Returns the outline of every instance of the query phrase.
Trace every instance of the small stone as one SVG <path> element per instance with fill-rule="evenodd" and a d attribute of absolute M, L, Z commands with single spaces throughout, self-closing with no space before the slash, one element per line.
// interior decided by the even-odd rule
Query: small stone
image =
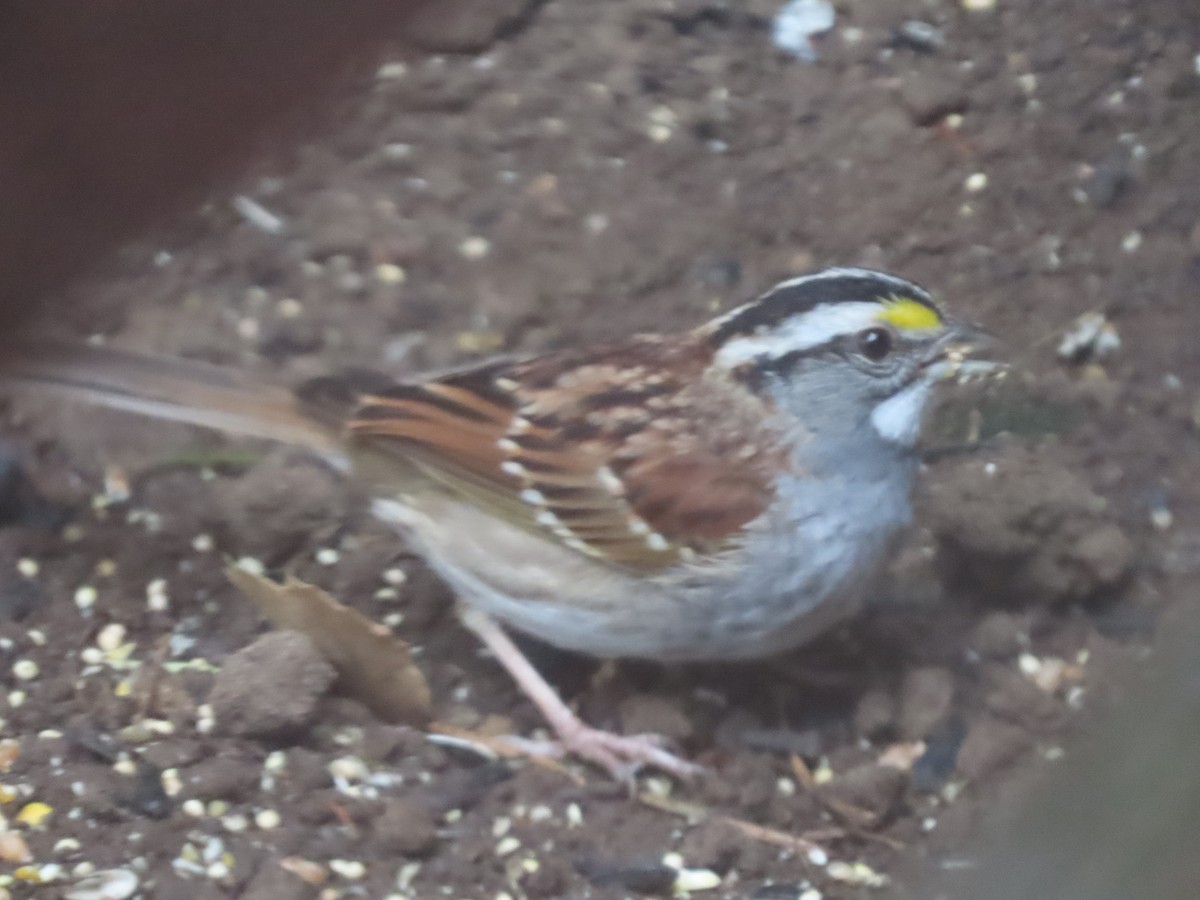
<path fill-rule="evenodd" d="M 908 740 L 924 738 L 949 716 L 952 709 L 954 697 L 954 683 L 952 673 L 946 669 L 934 667 L 914 669 L 907 674 L 901 686 L 899 707 L 898 724 L 901 737 Z"/>
<path fill-rule="evenodd" d="M 886 738 L 894 732 L 896 725 L 896 703 L 888 692 L 878 689 L 869 691 L 861 697 L 855 709 L 854 718 L 855 730 L 861 736 L 871 740 Z"/>
<path fill-rule="evenodd" d="M 998 611 L 988 614 L 976 627 L 970 645 L 982 656 L 994 659 L 1002 659 L 1014 657 L 1028 645 L 1028 637 L 1025 626 L 1020 618 L 1008 612 Z"/>
<path fill-rule="evenodd" d="M 969 97 L 965 89 L 954 80 L 923 73 L 911 73 L 900 86 L 900 101 L 908 112 L 913 124 L 922 127 L 932 126 L 950 115 L 964 113 L 969 108 Z"/>
<path fill-rule="evenodd" d="M 960 774 L 969 780 L 978 780 L 1010 765 L 1032 745 L 1032 739 L 1027 731 L 1018 726 L 991 718 L 986 718 L 971 726 L 958 754 L 957 768 Z"/>
<path fill-rule="evenodd" d="M 622 731 L 626 734 L 642 734 L 647 733 L 660 735 L 677 744 L 683 744 L 693 736 L 693 727 L 691 722 L 678 705 L 663 697 L 645 694 L 635 694 L 626 698 L 620 705 L 619 714 Z"/>
<path fill-rule="evenodd" d="M 334 680 L 336 672 L 317 650 L 310 639 L 299 632 L 284 631 L 268 634 L 229 657 L 217 675 L 209 698 L 218 726 L 227 733 L 249 737 L 272 738 L 296 733 L 309 725 L 316 712 L 317 704 Z"/>
<path fill-rule="evenodd" d="M 437 847 L 438 841 L 437 825 L 430 811 L 423 805 L 402 797 L 386 799 L 382 814 L 373 821 L 371 841 L 373 847 L 383 855 L 396 855 L 412 858 L 420 858 L 428 855 Z"/>
<path fill-rule="evenodd" d="M 874 764 L 866 764 L 849 769 L 817 789 L 818 796 L 830 807 L 832 812 L 856 827 L 875 828 L 893 818 L 898 809 L 909 782 L 908 774 L 894 767 Z"/>

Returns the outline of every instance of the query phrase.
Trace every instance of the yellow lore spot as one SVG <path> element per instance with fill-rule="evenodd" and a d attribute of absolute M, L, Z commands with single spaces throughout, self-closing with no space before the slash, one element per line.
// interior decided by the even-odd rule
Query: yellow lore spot
<path fill-rule="evenodd" d="M 879 318 L 901 330 L 922 330 L 935 329 L 942 326 L 942 320 L 937 311 L 929 306 L 909 297 L 892 297 L 882 301 L 883 308 Z"/>

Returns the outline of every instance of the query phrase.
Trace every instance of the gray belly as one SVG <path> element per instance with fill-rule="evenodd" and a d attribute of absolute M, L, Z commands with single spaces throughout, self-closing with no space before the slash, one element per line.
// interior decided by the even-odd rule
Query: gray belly
<path fill-rule="evenodd" d="M 635 657 L 672 661 L 758 658 L 800 645 L 857 611 L 874 585 L 899 531 L 910 519 L 907 476 L 874 481 L 857 478 L 840 489 L 826 481 L 814 493 L 811 480 L 784 487 L 775 505 L 749 527 L 746 541 L 729 559 L 709 561 L 649 577 L 616 569 L 522 532 L 496 531 L 497 523 L 462 507 L 442 508 L 433 521 L 409 508 L 403 516 L 385 516 L 409 531 L 426 558 L 462 600 L 514 628 L 561 648 L 599 657 Z"/>

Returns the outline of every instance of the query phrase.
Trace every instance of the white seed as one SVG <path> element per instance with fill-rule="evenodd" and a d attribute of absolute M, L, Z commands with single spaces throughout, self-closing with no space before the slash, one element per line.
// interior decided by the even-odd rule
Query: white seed
<path fill-rule="evenodd" d="M 375 271 L 375 276 L 378 281 L 385 284 L 403 284 L 406 280 L 407 274 L 403 268 L 397 265 L 389 263 L 384 263 L 376 266 Z"/>
<path fill-rule="evenodd" d="M 38 676 L 40 670 L 38 665 L 35 661 L 28 659 L 21 659 L 14 663 L 12 670 L 14 676 L 18 679 L 24 681 L 32 680 Z"/>
<path fill-rule="evenodd" d="M 74 602 L 78 609 L 82 611 L 90 610 L 95 604 L 97 597 L 97 592 L 95 588 L 90 585 L 83 585 L 76 589 L 74 596 Z"/>
<path fill-rule="evenodd" d="M 263 766 L 264 770 L 274 773 L 278 773 L 284 771 L 287 766 L 287 757 L 284 751 L 277 750 L 270 753 L 264 761 Z"/>
<path fill-rule="evenodd" d="M 242 557 L 237 561 L 236 566 L 249 574 L 261 576 L 265 573 L 265 567 L 261 561 L 253 557 Z"/>
<path fill-rule="evenodd" d="M 722 880 L 720 875 L 713 871 L 705 869 L 691 869 L 685 868 L 678 871 L 673 887 L 676 892 L 684 894 L 711 890 L 719 886 Z"/>
<path fill-rule="evenodd" d="M 189 816 L 196 818 L 203 818 L 206 813 L 205 805 L 202 800 L 196 798 L 192 798 L 185 801 L 181 806 L 182 811 Z"/>
<path fill-rule="evenodd" d="M 358 880 L 364 877 L 366 873 L 366 867 L 361 861 L 355 860 L 334 859 L 329 861 L 329 867 L 331 871 L 343 878 L 349 880 Z"/>
<path fill-rule="evenodd" d="M 35 577 L 39 572 L 40 568 L 39 564 L 36 560 L 29 558 L 20 558 L 17 563 L 17 570 L 23 576 L 29 578 Z"/>
<path fill-rule="evenodd" d="M 262 830 L 272 830 L 278 827 L 281 823 L 281 816 L 276 810 L 270 809 L 264 809 L 255 814 L 255 823 L 258 828 Z"/>
<path fill-rule="evenodd" d="M 168 610 L 169 606 L 169 597 L 166 589 L 167 585 L 165 579 L 158 578 L 152 581 L 147 586 L 147 607 L 152 611 L 163 612 Z"/>
<path fill-rule="evenodd" d="M 466 238 L 460 245 L 459 248 L 460 255 L 469 260 L 478 260 L 484 258 L 490 253 L 491 247 L 490 243 L 486 238 L 479 236 L 474 236 Z"/>
<path fill-rule="evenodd" d="M 496 855 L 501 857 L 509 855 L 519 849 L 522 846 L 520 840 L 513 836 L 509 836 L 504 838 L 497 843 L 495 851 Z"/>
<path fill-rule="evenodd" d="M 335 549 L 331 548 L 321 548 L 316 551 L 315 558 L 318 564 L 325 566 L 331 566 L 336 565 L 340 558 L 339 552 Z"/>
<path fill-rule="evenodd" d="M 988 185 L 988 177 L 985 173 L 977 172 L 968 176 L 964 183 L 964 189 L 969 193 L 978 193 L 984 190 Z"/>
<path fill-rule="evenodd" d="M 96 644 L 102 651 L 109 653 L 115 650 L 123 644 L 127 633 L 125 626 L 117 621 L 104 626 L 97 636 Z"/>

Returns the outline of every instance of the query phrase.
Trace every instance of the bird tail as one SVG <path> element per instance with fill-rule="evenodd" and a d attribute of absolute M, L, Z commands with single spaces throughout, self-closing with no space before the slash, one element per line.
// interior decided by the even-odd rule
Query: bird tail
<path fill-rule="evenodd" d="M 50 395 L 161 419 L 176 421 L 249 437 L 272 440 L 310 450 L 337 464 L 343 463 L 344 453 L 336 431 L 305 415 L 292 390 L 256 381 L 234 370 L 210 364 L 65 341 L 26 339 L 0 347 L 0 390 L 17 394 Z"/>

